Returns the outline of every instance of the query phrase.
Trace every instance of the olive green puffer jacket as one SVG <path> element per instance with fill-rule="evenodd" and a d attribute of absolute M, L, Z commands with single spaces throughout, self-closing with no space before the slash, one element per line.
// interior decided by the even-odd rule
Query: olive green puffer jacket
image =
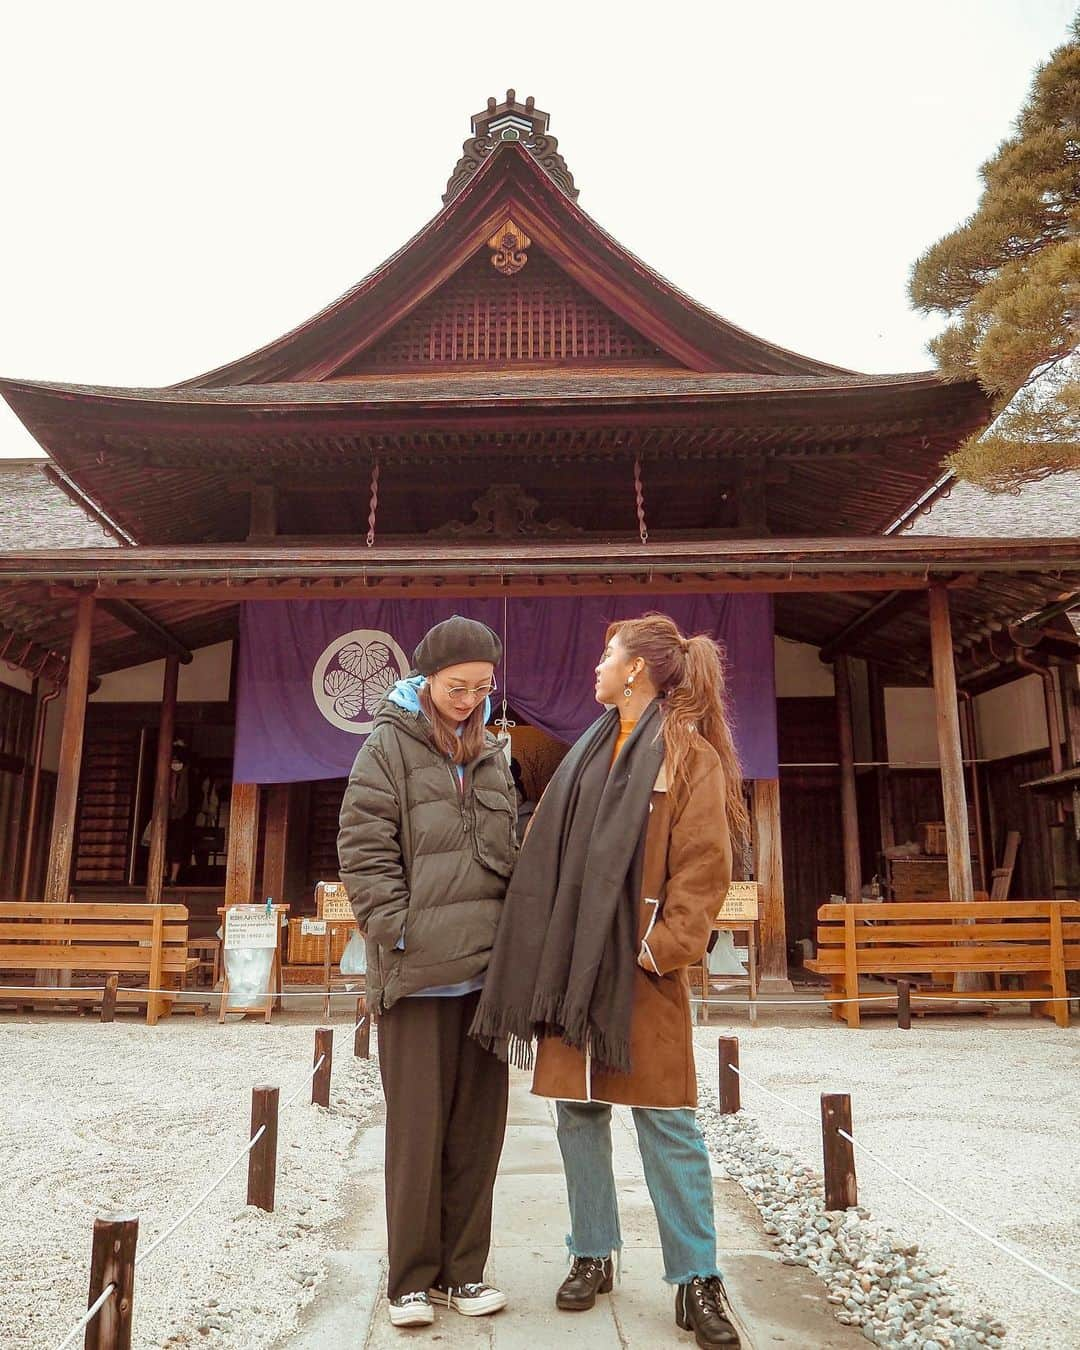
<path fill-rule="evenodd" d="M 465 769 L 463 786 L 459 788 L 456 768 L 432 743 L 426 717 L 384 700 L 377 713 L 374 728 L 355 760 L 340 811 L 338 843 L 339 867 L 359 924 L 367 937 L 369 1002 L 378 1012 L 387 1010 L 400 998 L 431 988 L 468 981 L 486 970 L 505 893 L 516 855 L 514 791 L 501 747 L 489 734 L 480 757 Z"/>

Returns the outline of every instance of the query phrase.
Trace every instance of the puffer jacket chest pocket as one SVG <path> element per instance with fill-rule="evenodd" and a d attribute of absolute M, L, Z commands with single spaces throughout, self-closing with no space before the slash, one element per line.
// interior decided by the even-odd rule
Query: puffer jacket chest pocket
<path fill-rule="evenodd" d="M 515 816 L 508 793 L 493 787 L 476 785 L 473 790 L 474 808 L 474 848 L 479 861 L 499 876 L 509 877 L 512 873 L 516 850 Z"/>

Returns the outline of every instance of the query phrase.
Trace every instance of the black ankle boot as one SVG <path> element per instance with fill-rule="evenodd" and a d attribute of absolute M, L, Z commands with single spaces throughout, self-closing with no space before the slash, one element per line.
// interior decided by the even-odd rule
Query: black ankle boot
<path fill-rule="evenodd" d="M 740 1347 L 740 1342 L 722 1281 L 718 1275 L 707 1278 L 696 1278 L 676 1289 L 675 1318 L 679 1328 L 694 1332 L 697 1345 L 704 1350 L 710 1350 L 714 1347 Z"/>
<path fill-rule="evenodd" d="M 557 1291 L 555 1303 L 558 1309 L 572 1311 L 584 1311 L 592 1308 L 595 1304 L 597 1293 L 610 1293 L 613 1286 L 613 1263 L 611 1257 L 574 1257 L 569 1273 Z"/>

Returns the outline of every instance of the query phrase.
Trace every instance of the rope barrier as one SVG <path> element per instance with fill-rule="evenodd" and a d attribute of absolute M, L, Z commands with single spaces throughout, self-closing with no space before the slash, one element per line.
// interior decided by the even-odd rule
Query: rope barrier
<path fill-rule="evenodd" d="M 136 1257 L 134 1264 L 136 1268 L 156 1252 L 201 1206 L 247 1156 L 255 1146 L 266 1131 L 265 1123 L 252 1136 L 242 1151 L 233 1158 L 224 1170 L 167 1229 Z M 75 1338 L 92 1320 L 115 1291 L 115 1284 L 110 1284 L 71 1330 L 56 1350 L 67 1350 Z M 310 1072 L 286 1101 L 281 1109 L 287 1109 L 306 1088 L 325 1061 L 325 1055 L 320 1055 Z M 356 1025 L 360 1025 L 367 1017 L 366 1013 Z"/>
<path fill-rule="evenodd" d="M 849 997 L 797 999 L 735 999 L 690 997 L 690 1004 L 714 1007 L 776 1007 L 827 1006 L 853 1003 L 896 1002 L 897 994 L 861 994 Z M 983 998 L 965 992 L 961 1001 L 953 992 L 923 992 L 911 990 L 911 1001 L 982 1003 L 1022 1003 L 1027 1001 L 1045 1004 L 1080 1002 L 1080 993 L 1049 997 L 1032 991 L 1030 999 L 998 996 L 991 990 Z M 105 986 L 16 986 L 0 985 L 0 1002 L 13 994 L 40 992 L 69 994 L 74 998 L 84 994 L 104 992 Z M 197 990 L 160 989 L 137 986 L 118 986 L 117 993 L 151 994 L 168 996 L 178 1002 L 191 1002 L 217 996 L 219 991 Z M 274 998 L 327 998 L 328 990 L 321 989 L 269 992 L 255 997 Z M 359 996 L 357 990 L 339 989 L 329 991 L 330 998 L 355 998 Z"/>
<path fill-rule="evenodd" d="M 1020 1252 L 980 1228 L 938 1200 L 906 1178 L 868 1148 L 853 1137 L 847 1130 L 840 1128 L 837 1133 L 911 1191 L 964 1227 L 1050 1282 L 1076 1297 L 1080 1297 L 1080 1289 L 1041 1267 Z M 741 1080 L 787 1107 L 817 1122 L 818 1118 L 816 1114 L 779 1095 L 747 1075 L 734 1065 L 727 1065 Z"/>

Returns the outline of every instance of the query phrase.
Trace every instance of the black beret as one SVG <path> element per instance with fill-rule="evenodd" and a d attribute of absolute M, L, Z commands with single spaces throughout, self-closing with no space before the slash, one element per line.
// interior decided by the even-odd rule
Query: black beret
<path fill-rule="evenodd" d="M 459 615 L 455 615 L 430 629 L 415 649 L 412 665 L 419 674 L 429 676 L 451 666 L 474 662 L 489 662 L 496 666 L 502 657 L 502 643 L 497 634 L 485 624 Z"/>

